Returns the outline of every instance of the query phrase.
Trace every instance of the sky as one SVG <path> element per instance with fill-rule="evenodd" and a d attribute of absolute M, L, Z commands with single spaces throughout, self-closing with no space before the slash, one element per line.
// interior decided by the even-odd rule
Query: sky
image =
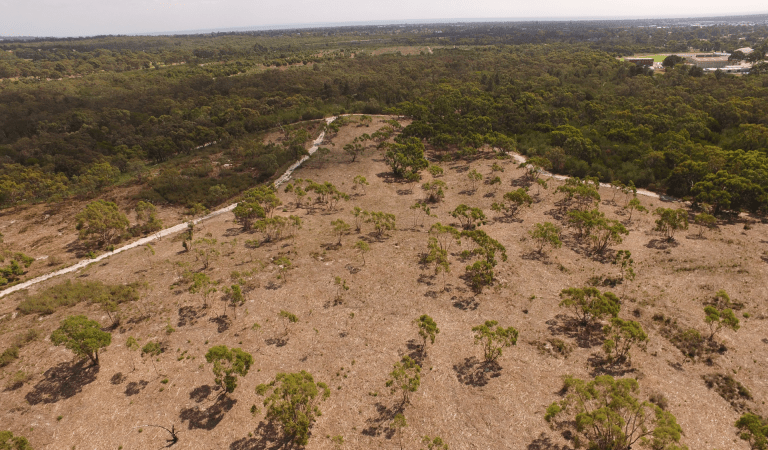
<path fill-rule="evenodd" d="M 0 36 L 43 36 L 50 37 L 87 36 L 106 34 L 138 34 L 182 31 L 330 23 L 377 21 L 396 22 L 410 20 L 470 19 L 530 19 L 696 17 L 735 14 L 768 13 L 768 6 L 765 0 L 746 0 L 738 2 L 724 2 L 720 0 L 552 0 L 542 1 L 518 0 L 338 0 L 322 2 L 317 0 L 0 0 Z"/>

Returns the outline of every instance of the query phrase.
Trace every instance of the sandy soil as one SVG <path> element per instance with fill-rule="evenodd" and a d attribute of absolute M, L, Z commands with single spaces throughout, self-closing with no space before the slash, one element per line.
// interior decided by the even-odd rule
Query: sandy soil
<path fill-rule="evenodd" d="M 177 448 L 271 449 L 275 442 L 265 437 L 264 411 L 253 416 L 249 409 L 263 400 L 253 389 L 279 372 L 307 370 L 333 388 L 306 448 L 334 449 L 330 436 L 343 435 L 346 448 L 399 448 L 399 438 L 388 429 L 398 398 L 384 386 L 389 372 L 402 355 L 418 353 L 415 319 L 424 312 L 434 318 L 441 331 L 423 363 L 422 383 L 404 412 L 409 424 L 402 432 L 403 448 L 418 449 L 423 435 L 440 435 L 454 449 L 561 449 L 573 447 L 542 419 L 547 406 L 558 399 L 565 373 L 585 378 L 595 372 L 589 358 L 602 352 L 600 346 L 582 343 L 563 327 L 568 312 L 558 307 L 560 289 L 584 286 L 592 276 L 617 276 L 616 266 L 596 260 L 583 251 L 569 229 L 564 232 L 565 245 L 538 260 L 526 232 L 537 222 L 552 221 L 557 197 L 552 186 L 516 221 L 497 220 L 489 205 L 520 181 L 523 173 L 512 160 L 501 161 L 503 186 L 495 193 L 486 184 L 471 193 L 466 173 L 473 168 L 487 176 L 494 159 L 442 164 L 449 189 L 445 201 L 432 210 L 437 216 L 415 226 L 411 205 L 424 197 L 422 190 L 392 181 L 380 152 L 372 150 L 353 164 L 341 149 L 357 135 L 374 132 L 382 124 L 378 117 L 370 128 L 347 125 L 332 139 L 332 157 L 326 163 L 311 162 L 294 176 L 330 182 L 353 196 L 336 211 L 296 209 L 291 195 L 280 193 L 287 214 L 299 215 L 305 222 L 298 236 L 252 249 L 243 244 L 259 235 L 242 232 L 229 213 L 201 225 L 197 235 L 217 238 L 221 254 L 206 272 L 224 285 L 233 284 L 232 271 L 247 272 L 247 303 L 225 320 L 216 317 L 224 312 L 219 292 L 212 308 L 203 311 L 200 295 L 191 295 L 179 281 L 178 261 L 198 271 L 203 265 L 172 236 L 156 242 L 154 257 L 136 248 L 81 271 L 0 299 L 0 350 L 22 331 L 34 327 L 47 336 L 66 315 L 85 314 L 107 326 L 109 317 L 96 306 L 83 303 L 48 316 L 20 316 L 13 312 L 23 297 L 70 279 L 112 283 L 147 282 L 141 301 L 125 307 L 123 324 L 113 332 L 113 343 L 102 355 L 100 368 L 72 372 L 72 353 L 43 339 L 23 347 L 20 359 L 0 370 L 0 390 L 19 369 L 33 375 L 21 388 L 3 391 L 0 401 L 2 427 L 27 436 L 38 449 L 103 448 L 144 449 L 164 446 L 166 432 L 140 425 L 173 425 L 182 430 Z M 730 373 L 753 393 L 748 408 L 765 415 L 768 333 L 765 326 L 768 226 L 759 222 L 746 231 L 742 223 L 724 223 L 698 240 L 694 227 L 678 234 L 674 244 L 666 246 L 652 229 L 654 217 L 635 214 L 626 240 L 612 249 L 631 249 L 638 278 L 613 290 L 623 298 L 621 317 L 640 321 L 651 337 L 646 351 L 633 350 L 633 370 L 624 375 L 638 378 L 644 396 L 660 391 L 686 433 L 682 441 L 692 449 L 748 449 L 732 425 L 741 413 L 703 383 L 702 374 Z M 495 285 L 476 296 L 461 277 L 465 263 L 453 256 L 444 292 L 441 278 L 419 264 L 431 222 L 454 223 L 449 214 L 460 203 L 481 207 L 492 221 L 480 228 L 507 247 L 508 261 L 499 263 Z M 721 288 L 744 305 L 739 332 L 721 331 L 717 336 L 729 349 L 711 363 L 691 363 L 661 335 L 652 315 L 659 313 L 675 318 L 680 325 L 705 331 L 703 303 Z M 16 245 L 39 257 L 64 248 L 76 237 L 71 222 L 78 205 L 68 204 L 45 220 L 43 206 L 2 214 L 3 231 Z M 229 399 L 217 399 L 211 371 L 203 356 L 209 347 L 220 344 L 241 347 L 254 355 L 255 364 Z M 504 350 L 500 372 L 477 372 L 481 350 L 473 344 L 471 327 L 491 318 L 521 331 L 517 346 Z M 397 214 L 398 229 L 379 241 L 368 225 L 344 237 L 338 249 L 329 223 L 339 217 L 352 224 L 352 207 Z M 124 347 L 127 336 L 162 342 L 166 351 L 154 365 Z M 601 209 L 610 217 L 627 220 L 621 208 L 609 202 L 614 194 L 604 187 Z M 563 340 L 573 349 L 566 358 L 546 350 L 543 343 L 552 336 Z M 283 253 L 294 262 L 284 283 L 271 259 Z M 350 286 L 341 305 L 334 305 L 336 275 Z M 358 238 L 370 241 L 371 251 L 362 259 L 352 246 Z M 352 190 L 352 178 L 362 174 L 370 183 L 364 194 Z M 282 309 L 298 315 L 299 323 L 287 325 L 277 316 Z M 646 208 L 680 206 L 641 196 Z M 35 242 L 50 234 L 55 235 L 35 247 Z M 179 211 L 167 210 L 169 223 Z M 176 330 L 167 335 L 168 323 Z"/>

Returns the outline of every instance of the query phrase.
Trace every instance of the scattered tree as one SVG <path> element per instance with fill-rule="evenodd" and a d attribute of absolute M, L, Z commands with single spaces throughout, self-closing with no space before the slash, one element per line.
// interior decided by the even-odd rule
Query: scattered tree
<path fill-rule="evenodd" d="M 634 211 L 643 212 L 649 211 L 642 205 L 637 197 L 633 197 L 627 204 L 628 205 L 624 208 L 628 210 L 630 214 L 628 220 L 630 224 L 632 220 L 632 216 Z"/>
<path fill-rule="evenodd" d="M 752 413 L 744 413 L 734 425 L 742 432 L 739 435 L 742 440 L 748 441 L 751 449 L 754 450 L 764 450 L 768 449 L 768 422 L 757 415 Z"/>
<path fill-rule="evenodd" d="M 87 204 L 84 210 L 77 214 L 75 218 L 77 222 L 76 228 L 79 232 L 80 239 L 84 240 L 91 236 L 95 236 L 95 243 L 99 243 L 107 245 L 113 242 L 121 233 L 125 231 L 129 224 L 126 215 L 119 211 L 118 207 L 114 202 L 110 202 L 103 200 L 96 200 Z"/>
<path fill-rule="evenodd" d="M 399 440 L 400 449 L 403 450 L 402 439 L 402 429 L 407 427 L 407 422 L 405 416 L 401 413 L 397 413 L 394 417 L 392 423 L 390 424 L 390 428 L 393 429 L 398 436 Z"/>
<path fill-rule="evenodd" d="M 606 355 L 608 362 L 612 364 L 622 364 L 630 362 L 630 349 L 635 345 L 641 345 L 648 341 L 648 337 L 641 325 L 634 321 L 614 317 L 609 324 L 604 327 L 603 331 L 607 338 L 603 344 L 603 349 Z"/>
<path fill-rule="evenodd" d="M 563 289 L 560 294 L 561 301 L 559 306 L 573 309 L 577 319 L 582 326 L 587 326 L 592 322 L 596 322 L 607 316 L 617 317 L 620 307 L 620 301 L 616 295 L 610 292 L 602 293 L 594 287 L 588 287 L 584 288 L 573 288 Z"/>
<path fill-rule="evenodd" d="M 131 360 L 132 366 L 132 372 L 135 371 L 135 363 L 133 357 L 133 352 L 139 350 L 140 347 L 136 339 L 132 337 L 128 337 L 126 341 L 126 348 L 129 352 Z"/>
<path fill-rule="evenodd" d="M 353 182 L 353 190 L 355 190 L 359 188 L 363 191 L 364 196 L 366 192 L 364 187 L 369 185 L 369 184 L 364 176 L 360 175 L 354 177 Z"/>
<path fill-rule="evenodd" d="M 614 450 L 634 448 L 635 444 L 643 445 L 658 450 L 683 450 L 677 445 L 683 432 L 672 414 L 647 401 L 642 402 L 635 396 L 639 390 L 638 382 L 631 378 L 615 379 L 609 375 L 602 375 L 589 382 L 567 376 L 564 385 L 567 395 L 562 401 L 554 403 L 547 408 L 545 419 L 552 423 L 560 414 L 567 414 L 567 418 L 560 422 L 561 427 L 573 428 L 575 442 L 590 449 L 601 450 Z"/>
<path fill-rule="evenodd" d="M 409 173 L 416 173 L 428 167 L 429 163 L 424 156 L 424 145 L 417 137 L 410 137 L 408 138 L 400 139 L 399 142 L 389 143 L 385 144 L 387 149 L 384 157 L 386 164 L 390 166 L 397 177 L 404 177 Z"/>
<path fill-rule="evenodd" d="M 699 231 L 698 236 L 703 238 L 703 233 L 705 228 L 710 228 L 714 227 L 718 220 L 713 216 L 709 214 L 702 212 L 704 213 L 697 214 L 694 218 L 694 223 L 699 226 Z"/>
<path fill-rule="evenodd" d="M 476 186 L 478 182 L 482 180 L 483 176 L 476 169 L 472 169 L 467 175 L 471 185 L 471 191 L 474 193 L 476 190 Z"/>
<path fill-rule="evenodd" d="M 427 349 L 427 340 L 429 340 L 431 344 L 434 344 L 436 336 L 440 331 L 433 319 L 425 314 L 420 316 L 416 322 L 419 330 L 419 335 L 422 339 L 422 353 L 424 357 L 426 357 Z"/>
<path fill-rule="evenodd" d="M 509 218 L 514 218 L 522 207 L 526 206 L 530 207 L 533 202 L 533 200 L 528 193 L 528 188 L 520 188 L 516 190 L 506 193 L 503 197 L 504 202 L 496 202 L 492 204 L 492 209 L 497 212 L 506 214 Z"/>
<path fill-rule="evenodd" d="M 444 442 L 441 438 L 437 436 L 431 439 L 429 436 L 425 436 L 422 440 L 422 444 L 426 445 L 428 450 L 449 450 L 448 444 Z"/>
<path fill-rule="evenodd" d="M 669 208 L 657 208 L 653 214 L 660 216 L 656 221 L 656 226 L 653 230 L 663 233 L 667 241 L 671 241 L 674 240 L 674 235 L 677 230 L 688 230 L 688 214 L 686 210 L 681 208 L 676 210 Z"/>
<path fill-rule="evenodd" d="M 163 352 L 163 348 L 159 343 L 155 342 L 149 342 L 143 346 L 141 350 L 141 356 L 143 357 L 147 354 L 158 376 L 160 375 L 156 367 L 154 360 L 158 356 Z"/>
<path fill-rule="evenodd" d="M 444 171 L 441 166 L 435 165 L 429 165 L 428 169 L 427 169 L 433 178 L 437 178 L 442 176 L 444 172 Z"/>
<path fill-rule="evenodd" d="M 207 308 L 208 306 L 207 300 L 213 293 L 217 292 L 217 288 L 215 286 L 217 283 L 211 280 L 208 275 L 202 272 L 193 273 L 192 280 L 192 284 L 189 288 L 189 292 L 193 294 L 200 294 L 204 301 L 204 307 Z"/>
<path fill-rule="evenodd" d="M 494 363 L 502 354 L 503 348 L 516 345 L 518 337 L 518 331 L 512 327 L 504 328 L 498 325 L 497 321 L 488 320 L 484 324 L 473 327 L 472 330 L 474 334 L 474 343 L 482 345 L 484 353 L 484 359 L 486 364 Z"/>
<path fill-rule="evenodd" d="M 396 229 L 396 218 L 394 214 L 379 212 L 369 212 L 365 221 L 374 225 L 374 231 L 378 239 L 383 237 L 384 233 L 387 231 Z"/>
<path fill-rule="evenodd" d="M 401 407 L 410 403 L 410 394 L 417 391 L 420 385 L 421 375 L 420 376 L 421 368 L 413 359 L 406 355 L 402 357 L 400 362 L 395 363 L 393 370 L 390 374 L 390 379 L 386 382 L 386 386 L 391 388 L 392 393 L 400 391 L 402 395 Z"/>
<path fill-rule="evenodd" d="M 534 225 L 534 229 L 529 230 L 529 234 L 533 240 L 537 243 L 538 249 L 538 253 L 541 255 L 545 246 L 550 246 L 553 248 L 559 248 L 562 246 L 562 242 L 560 238 L 561 232 L 560 228 L 550 222 L 545 222 L 543 223 L 538 223 Z"/>
<path fill-rule="evenodd" d="M 446 196 L 444 191 L 447 187 L 446 183 L 441 180 L 433 180 L 423 184 L 422 188 L 426 193 L 427 196 L 426 201 L 432 203 L 439 203 Z"/>
<path fill-rule="evenodd" d="M 363 265 L 365 265 L 365 253 L 369 252 L 370 251 L 370 247 L 368 243 L 362 240 L 358 240 L 355 244 L 354 248 L 359 252 L 363 260 Z"/>
<path fill-rule="evenodd" d="M 22 436 L 14 436 L 11 431 L 0 431 L 0 450 L 33 450 L 33 448 L 26 438 Z"/>
<path fill-rule="evenodd" d="M 321 415 L 319 403 L 330 397 L 330 390 L 326 384 L 321 382 L 315 382 L 311 374 L 303 370 L 298 373 L 278 373 L 273 381 L 268 384 L 261 384 L 256 389 L 257 395 L 265 395 L 271 389 L 271 394 L 265 399 L 263 404 L 267 409 L 266 418 L 279 424 L 286 439 L 300 446 L 308 444 L 309 432 L 317 417 Z"/>
<path fill-rule="evenodd" d="M 338 219 L 331 222 L 333 229 L 334 234 L 338 237 L 337 244 L 339 246 L 341 245 L 341 241 L 343 236 L 349 232 L 351 228 L 351 226 L 341 219 Z"/>
<path fill-rule="evenodd" d="M 740 328 L 739 320 L 730 308 L 720 309 L 713 306 L 709 305 L 704 308 L 705 317 L 705 321 L 709 327 L 711 332 L 708 339 L 712 341 L 717 332 L 724 327 L 729 328 L 735 332 Z"/>
<path fill-rule="evenodd" d="M 108 346 L 111 342 L 111 333 L 102 331 L 98 322 L 89 319 L 85 316 L 81 315 L 70 316 L 61 322 L 60 327 L 53 332 L 50 337 L 52 343 L 56 346 L 64 345 L 67 349 L 72 351 L 76 357 L 82 358 L 86 357 L 91 360 L 92 365 L 99 366 L 99 350 Z"/>
<path fill-rule="evenodd" d="M 481 209 L 476 207 L 471 207 L 471 208 L 464 204 L 460 204 L 451 212 L 451 216 L 459 220 L 463 228 L 467 230 L 473 229 L 478 225 L 484 224 L 486 217 Z"/>
<path fill-rule="evenodd" d="M 207 363 L 213 363 L 212 371 L 215 377 L 215 383 L 223 388 L 225 393 L 233 393 L 237 385 L 237 375 L 245 377 L 254 361 L 253 356 L 239 348 L 234 348 L 230 349 L 224 345 L 219 345 L 209 349 L 205 356 Z"/>

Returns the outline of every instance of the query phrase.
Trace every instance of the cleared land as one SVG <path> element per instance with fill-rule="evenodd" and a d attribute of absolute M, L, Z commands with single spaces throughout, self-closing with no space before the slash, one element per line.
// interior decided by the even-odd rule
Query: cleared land
<path fill-rule="evenodd" d="M 36 288 L 0 299 L 0 351 L 29 328 L 47 338 L 65 316 L 84 314 L 106 326 L 111 322 L 99 306 L 83 302 L 48 315 L 19 315 L 16 309 L 21 300 L 68 280 L 142 284 L 140 300 L 123 305 L 122 319 L 98 369 L 85 370 L 72 362 L 72 353 L 41 338 L 22 347 L 19 359 L 1 369 L 0 419 L 7 428 L 24 433 L 36 448 L 157 448 L 165 444 L 167 432 L 139 425 L 154 424 L 181 428 L 179 447 L 194 449 L 232 449 L 271 448 L 276 444 L 262 413 L 251 414 L 251 405 L 262 405 L 254 387 L 281 372 L 307 370 L 332 389 L 306 448 L 334 449 L 329 436 L 343 435 L 346 448 L 397 448 L 400 442 L 389 427 L 398 399 L 384 386 L 393 364 L 406 354 L 418 356 L 420 342 L 413 320 L 426 313 L 433 317 L 441 330 L 423 363 L 422 383 L 405 412 L 409 425 L 402 432 L 403 447 L 417 449 L 423 435 L 440 435 L 453 448 L 566 449 L 571 445 L 542 419 L 547 406 L 560 398 L 563 374 L 587 378 L 599 372 L 593 362 L 602 352 L 599 339 L 584 339 L 571 324 L 568 311 L 558 307 L 560 290 L 618 276 L 617 267 L 588 253 L 571 230 L 564 230 L 564 246 L 539 258 L 527 234 L 536 222 L 550 221 L 560 225 L 555 180 L 514 221 L 495 216 L 490 205 L 523 183 L 524 172 L 511 159 L 496 160 L 489 151 L 473 161 L 440 162 L 448 188 L 445 201 L 431 207 L 436 217 L 415 220 L 410 206 L 425 197 L 420 188 L 395 181 L 378 151 L 370 150 L 353 164 L 341 148 L 361 134 L 373 132 L 384 123 L 378 117 L 370 127 L 347 125 L 326 145 L 333 150 L 328 162 L 313 161 L 294 176 L 332 184 L 352 196 L 335 210 L 295 208 L 293 196 L 280 192 L 283 208 L 277 215 L 299 215 L 305 223 L 296 236 L 250 249 L 244 243 L 259 237 L 258 233 L 244 233 L 228 214 L 202 224 L 196 235 L 216 239 L 220 254 L 204 272 L 221 283 L 210 308 L 181 281 L 184 267 L 200 272 L 202 265 L 193 252 L 185 252 L 178 237 L 165 238 L 154 245 L 155 255 L 137 248 L 71 275 L 47 281 Z M 621 375 L 639 379 L 643 397 L 660 392 L 685 432 L 682 442 L 692 449 L 748 449 L 733 425 L 743 411 L 706 386 L 703 375 L 728 374 L 749 389 L 752 399 L 743 401 L 743 406 L 764 415 L 768 374 L 766 320 L 768 224 L 722 223 L 699 239 L 695 225 L 668 244 L 653 229 L 655 217 L 635 212 L 624 242 L 611 248 L 631 250 L 637 274 L 635 281 L 598 289 L 615 291 L 623 300 L 621 317 L 639 321 L 651 336 L 646 351 L 633 350 L 631 367 Z M 507 247 L 508 261 L 498 263 L 495 284 L 476 295 L 463 278 L 465 265 L 457 254 L 469 244 L 451 249 L 451 271 L 444 280 L 419 263 L 432 222 L 456 223 L 448 213 L 461 203 L 482 208 L 490 220 L 480 228 Z M 78 248 L 72 217 L 82 205 L 68 204 L 55 211 L 41 206 L 4 213 L 2 230 L 7 242 L 22 246 L 30 255 L 66 258 Z M 664 335 L 665 326 L 658 315 L 671 318 L 682 328 L 705 330 L 703 307 L 722 288 L 740 303 L 741 330 L 717 333 L 726 350 L 691 363 Z M 218 343 L 242 348 L 254 355 L 255 364 L 230 397 L 219 399 L 204 352 Z M 493 319 L 521 331 L 517 346 L 504 350 L 499 370 L 481 371 L 482 351 L 472 343 L 471 326 Z M 343 237 L 339 248 L 329 222 L 341 218 L 353 224 L 353 207 L 396 214 L 397 229 L 378 239 L 369 224 Z M 246 304 L 224 316 L 221 288 L 241 279 L 246 287 Z M 165 352 L 152 362 L 125 348 L 127 336 L 162 343 Z M 626 221 L 625 197 L 603 187 L 600 208 L 610 218 Z M 504 167 L 498 191 L 481 182 L 473 193 L 467 175 L 473 168 L 488 178 L 493 162 Z M 283 280 L 273 258 L 288 256 L 294 265 Z M 341 277 L 351 287 L 337 303 L 334 278 Z M 684 206 L 639 196 L 646 208 Z M 352 245 L 362 238 L 372 247 L 363 260 Z M 351 188 L 356 175 L 364 175 L 370 184 L 363 192 Z M 299 323 L 288 324 L 278 315 L 281 309 L 298 315 Z M 180 217 L 179 210 L 162 210 L 167 224 Z M 131 192 L 115 191 L 111 197 L 127 202 Z M 22 384 L 10 382 L 20 370 L 29 376 Z M 552 339 L 562 340 L 567 352 L 556 352 Z"/>

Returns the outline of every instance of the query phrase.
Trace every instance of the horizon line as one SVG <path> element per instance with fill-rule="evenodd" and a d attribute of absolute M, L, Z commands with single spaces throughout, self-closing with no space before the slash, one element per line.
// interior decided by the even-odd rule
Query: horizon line
<path fill-rule="evenodd" d="M 271 31 L 366 26 L 428 25 L 446 25 L 464 23 L 516 23 L 539 22 L 578 22 L 601 21 L 636 21 L 659 20 L 679 20 L 684 19 L 705 21 L 719 19 L 764 16 L 768 16 L 768 10 L 761 12 L 724 13 L 715 15 L 696 16 L 682 15 L 665 15 L 589 16 L 552 16 L 548 17 L 532 16 L 528 17 L 468 18 L 403 19 L 399 20 L 391 19 L 359 21 L 325 22 L 307 22 L 212 28 L 158 31 L 154 32 L 109 34 L 44 36 L 26 35 L 0 35 L 0 40 L 27 39 L 76 39 L 91 38 L 103 36 L 124 36 L 129 37 L 194 35 L 218 33 L 256 31 Z"/>

